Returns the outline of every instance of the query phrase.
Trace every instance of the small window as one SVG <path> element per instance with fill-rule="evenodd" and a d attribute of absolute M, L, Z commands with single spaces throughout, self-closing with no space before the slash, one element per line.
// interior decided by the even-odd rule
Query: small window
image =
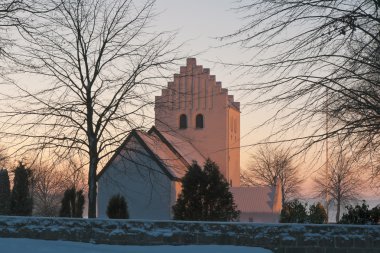
<path fill-rule="evenodd" d="M 196 128 L 200 128 L 198 129 L 204 128 L 204 119 L 202 114 L 198 114 L 196 117 Z"/>
<path fill-rule="evenodd" d="M 181 114 L 183 115 L 180 115 L 180 119 L 179 126 L 180 129 L 186 129 L 187 127 L 187 116 L 185 114 Z"/>

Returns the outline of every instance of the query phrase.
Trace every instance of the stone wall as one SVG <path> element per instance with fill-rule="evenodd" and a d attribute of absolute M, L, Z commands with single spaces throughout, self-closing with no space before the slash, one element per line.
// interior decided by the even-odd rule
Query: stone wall
<path fill-rule="evenodd" d="M 330 225 L 284 224 L 225 223 L 217 222 L 202 223 L 198 222 L 156 221 L 83 219 L 49 218 L 0 217 L 0 237 L 27 238 L 50 240 L 63 240 L 109 244 L 152 245 L 219 244 L 263 247 L 277 252 L 284 253 L 292 252 L 297 253 L 320 253 L 339 252 L 352 253 L 371 253 L 380 252 L 380 226 Z"/>

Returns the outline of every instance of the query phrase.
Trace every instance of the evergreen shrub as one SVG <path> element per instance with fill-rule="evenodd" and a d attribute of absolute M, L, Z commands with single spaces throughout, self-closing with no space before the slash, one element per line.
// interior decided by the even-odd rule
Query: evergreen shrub
<path fill-rule="evenodd" d="M 59 214 L 60 217 L 69 217 L 82 218 L 83 216 L 83 212 L 85 199 L 84 198 L 83 192 L 82 190 L 76 191 L 75 187 L 74 187 L 67 189 L 64 193 L 63 200 L 62 198 L 61 204 L 61 208 Z"/>
<path fill-rule="evenodd" d="M 128 219 L 129 217 L 127 203 L 124 197 L 119 194 L 115 195 L 109 200 L 109 202 L 107 208 L 107 216 L 111 219 Z"/>
<path fill-rule="evenodd" d="M 197 164 L 194 162 L 185 175 L 182 180 L 182 191 L 178 198 L 177 202 L 173 207 L 174 219 L 180 220 L 205 221 L 230 221 L 237 220 L 240 214 L 235 203 L 234 202 L 232 193 L 229 190 L 229 184 L 219 170 L 217 164 L 208 159 L 207 160 L 203 169 Z"/>

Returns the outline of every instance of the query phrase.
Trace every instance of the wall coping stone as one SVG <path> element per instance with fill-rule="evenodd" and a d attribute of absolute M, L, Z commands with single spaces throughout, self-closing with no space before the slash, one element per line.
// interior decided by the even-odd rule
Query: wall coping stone
<path fill-rule="evenodd" d="M 347 253 L 372 252 L 380 252 L 380 225 L 311 224 L 275 224 L 253 223 L 223 222 L 177 221 L 126 220 L 96 219 L 62 218 L 28 217 L 0 216 L 0 237 L 23 238 L 50 240 L 61 240 L 107 244 L 150 245 L 185 245 L 192 244 L 196 245 L 215 244 L 263 247 L 281 253 L 291 252 L 295 249 L 299 252 L 326 252 L 343 251 Z"/>

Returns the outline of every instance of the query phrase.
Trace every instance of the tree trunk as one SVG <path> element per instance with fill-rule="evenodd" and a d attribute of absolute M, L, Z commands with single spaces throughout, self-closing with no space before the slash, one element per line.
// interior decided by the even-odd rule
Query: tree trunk
<path fill-rule="evenodd" d="M 99 159 L 98 160 L 97 140 L 96 136 L 93 130 L 92 123 L 93 108 L 88 104 L 88 124 L 87 128 L 88 130 L 89 150 L 89 154 L 88 189 L 88 218 L 96 218 L 96 206 L 97 194 L 96 179 L 97 167 Z"/>
<path fill-rule="evenodd" d="M 341 202 L 339 198 L 337 201 L 337 206 L 336 219 L 336 223 L 338 223 L 340 219 L 340 214 Z"/>
<path fill-rule="evenodd" d="M 88 180 L 88 187 L 89 185 L 88 192 L 88 218 L 96 218 L 96 208 L 97 192 L 96 181 L 97 161 L 97 154 L 95 157 L 91 156 L 90 157 L 89 171 Z"/>
<path fill-rule="evenodd" d="M 98 156 L 98 152 L 97 148 L 98 140 L 94 130 L 93 121 L 94 110 L 93 107 L 93 101 L 91 95 L 91 90 L 92 84 L 89 83 L 86 90 L 87 98 L 87 134 L 89 146 L 89 154 L 88 189 L 88 218 L 96 218 L 96 204 L 97 196 L 96 177 L 98 161 L 99 161 Z"/>

